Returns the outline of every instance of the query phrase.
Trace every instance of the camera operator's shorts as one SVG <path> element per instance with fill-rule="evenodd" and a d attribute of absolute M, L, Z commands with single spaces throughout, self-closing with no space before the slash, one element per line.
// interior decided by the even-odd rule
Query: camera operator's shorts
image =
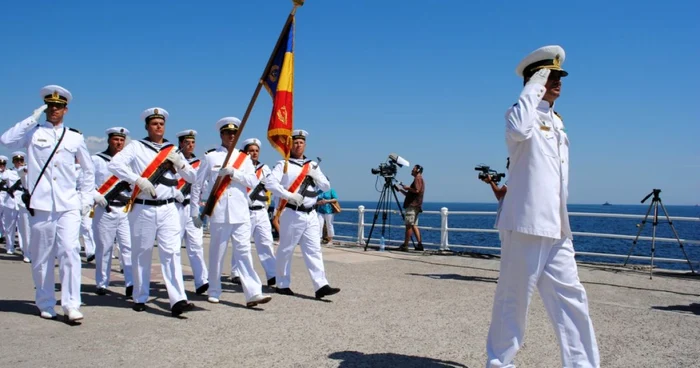
<path fill-rule="evenodd" d="M 405 218 L 405 225 L 407 226 L 418 225 L 418 217 L 419 213 L 418 208 L 414 207 L 410 207 L 406 209 Z"/>

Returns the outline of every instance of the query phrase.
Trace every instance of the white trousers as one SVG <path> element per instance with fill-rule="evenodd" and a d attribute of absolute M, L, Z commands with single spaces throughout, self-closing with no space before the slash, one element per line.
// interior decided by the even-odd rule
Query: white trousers
<path fill-rule="evenodd" d="M 280 217 L 280 242 L 276 254 L 277 261 L 276 266 L 277 282 L 278 288 L 289 288 L 291 283 L 291 263 L 294 250 L 297 244 L 300 244 L 303 257 L 315 290 L 317 290 L 328 284 L 325 273 L 320 242 L 320 230 L 318 217 L 315 211 L 308 213 L 304 213 L 287 208 L 282 213 Z"/>
<path fill-rule="evenodd" d="M 6 249 L 8 253 L 14 252 L 15 247 L 15 242 L 14 238 L 15 236 L 18 217 L 19 211 L 11 208 L 3 207 L 2 218 L 3 233 L 6 239 Z"/>
<path fill-rule="evenodd" d="M 95 254 L 95 244 L 93 236 L 92 225 L 93 220 L 90 216 L 90 212 L 81 218 L 80 229 L 80 235 L 83 239 L 83 243 L 85 250 L 86 256 L 90 256 Z"/>
<path fill-rule="evenodd" d="M 324 214 L 318 213 L 318 218 L 321 237 L 323 234 L 323 227 L 326 226 L 327 235 L 330 239 L 334 237 L 334 229 L 333 222 L 334 214 Z"/>
<path fill-rule="evenodd" d="M 236 264 L 236 268 L 239 274 L 247 302 L 254 296 L 262 293 L 262 287 L 261 282 L 254 268 L 252 260 L 250 237 L 251 237 L 251 227 L 249 222 L 237 224 L 212 223 L 210 225 L 210 234 L 209 269 L 212 275 L 209 281 L 210 285 L 208 291 L 208 296 L 216 298 L 219 298 L 222 292 L 220 277 L 229 238 L 232 242 L 232 251 Z"/>
<path fill-rule="evenodd" d="M 208 272 L 204 258 L 203 241 L 203 229 L 195 227 L 190 216 L 190 205 L 184 206 L 178 203 L 176 205 L 179 213 L 181 229 L 180 238 L 184 238 L 188 258 L 193 272 L 195 287 L 196 289 L 208 282 Z"/>
<path fill-rule="evenodd" d="M 590 368 L 600 366 L 599 354 L 593 326 L 589 314 L 586 292 L 579 280 L 572 241 L 566 238 L 560 240 L 523 234 L 511 231 L 502 231 L 501 257 L 499 281 L 495 292 L 491 323 L 487 340 L 488 367 L 515 367 L 513 361 L 517 352 L 522 345 L 527 322 L 528 307 L 536 287 L 538 289 L 560 345 L 562 367 Z"/>
<path fill-rule="evenodd" d="M 93 232 L 96 248 L 95 252 L 96 260 L 95 276 L 97 288 L 108 288 L 111 274 L 111 266 L 115 240 L 118 242 L 119 250 L 121 254 L 120 259 L 121 265 L 124 271 L 125 287 L 133 286 L 133 280 L 131 256 L 131 241 L 130 228 L 128 218 L 128 214 L 124 212 L 124 207 L 110 206 L 111 212 L 107 213 L 104 208 L 100 206 L 96 206 L 93 221 Z"/>
<path fill-rule="evenodd" d="M 24 207 L 19 207 L 18 220 L 18 224 L 19 238 L 19 245 L 23 253 L 23 255 L 31 260 L 30 243 L 30 222 L 29 218 L 30 216 L 28 210 Z"/>
<path fill-rule="evenodd" d="M 35 215 L 30 217 L 30 224 L 32 233 L 30 239 L 30 252 L 32 256 L 32 273 L 36 291 L 35 299 L 37 307 L 42 310 L 55 307 L 56 302 L 54 286 L 54 267 L 56 258 L 58 258 L 61 283 L 61 305 L 65 310 L 69 308 L 78 309 L 81 304 L 81 270 L 80 247 L 78 239 L 80 224 L 80 215 L 79 210 L 73 210 L 61 212 L 34 210 Z"/>
<path fill-rule="evenodd" d="M 176 303 L 183 300 L 187 300 L 184 285 L 181 265 L 180 244 L 180 224 L 179 215 L 174 203 L 170 203 L 162 206 L 152 206 L 135 204 L 128 216 L 131 232 L 133 287 L 134 285 L 133 295 L 134 303 L 146 303 L 149 297 L 151 272 L 152 254 L 155 240 L 157 239 L 161 268 L 171 307 Z"/>
<path fill-rule="evenodd" d="M 254 242 L 258 257 L 262 265 L 266 275 L 266 281 L 276 276 L 275 270 L 276 264 L 273 246 L 272 229 L 269 217 L 265 208 L 260 210 L 250 211 L 250 218 Z M 232 256 L 231 264 L 232 266 L 231 276 L 240 276 L 235 267 L 236 263 Z"/>

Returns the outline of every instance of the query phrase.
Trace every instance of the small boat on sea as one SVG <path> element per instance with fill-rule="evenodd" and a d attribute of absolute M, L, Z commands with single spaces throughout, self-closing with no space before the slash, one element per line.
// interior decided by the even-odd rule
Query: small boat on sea
<path fill-rule="evenodd" d="M 610 206 L 611 204 L 610 203 L 606 201 L 603 205 L 604 206 Z"/>

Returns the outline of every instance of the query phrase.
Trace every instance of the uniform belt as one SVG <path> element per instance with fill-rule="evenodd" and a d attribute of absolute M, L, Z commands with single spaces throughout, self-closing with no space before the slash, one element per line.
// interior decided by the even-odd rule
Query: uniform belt
<path fill-rule="evenodd" d="M 314 210 L 313 207 L 295 206 L 290 204 L 286 204 L 285 207 L 300 212 L 309 213 Z"/>
<path fill-rule="evenodd" d="M 109 206 L 114 207 L 122 207 L 126 206 L 126 202 L 118 201 L 119 200 L 114 200 L 112 201 L 108 201 Z"/>
<path fill-rule="evenodd" d="M 140 204 L 151 206 L 160 206 L 168 204 L 174 202 L 175 200 L 174 198 L 170 198 L 165 200 L 161 200 L 135 199 L 133 203 Z"/>
<path fill-rule="evenodd" d="M 249 210 L 253 211 L 260 210 L 264 209 L 265 207 L 266 206 L 258 205 L 256 206 L 249 206 Z"/>
<path fill-rule="evenodd" d="M 183 207 L 189 205 L 191 203 L 190 198 L 185 199 L 182 203 L 181 203 Z"/>

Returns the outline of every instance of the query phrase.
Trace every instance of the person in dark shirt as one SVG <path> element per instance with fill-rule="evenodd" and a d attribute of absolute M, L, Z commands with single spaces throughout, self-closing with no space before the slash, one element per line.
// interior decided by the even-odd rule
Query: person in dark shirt
<path fill-rule="evenodd" d="M 402 251 L 408 251 L 408 243 L 414 232 L 418 243 L 414 246 L 416 251 L 423 251 L 422 240 L 420 232 L 418 228 L 418 217 L 422 210 L 423 198 L 425 187 L 422 175 L 423 167 L 419 165 L 415 165 L 412 170 L 411 175 L 415 177 L 410 186 L 396 186 L 397 190 L 406 196 L 404 201 L 405 217 L 405 223 L 406 229 L 404 242 L 398 249 Z"/>

